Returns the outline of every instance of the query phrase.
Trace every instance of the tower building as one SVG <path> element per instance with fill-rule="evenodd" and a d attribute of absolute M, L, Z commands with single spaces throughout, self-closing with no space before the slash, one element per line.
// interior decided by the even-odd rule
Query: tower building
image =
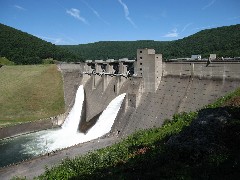
<path fill-rule="evenodd" d="M 137 57 L 135 69 L 134 71 L 136 75 L 143 78 L 143 92 L 155 92 L 157 89 L 161 79 L 162 73 L 162 54 L 155 54 L 155 50 L 153 49 L 149 49 L 145 48 L 147 49 L 138 49 L 137 52 Z"/>

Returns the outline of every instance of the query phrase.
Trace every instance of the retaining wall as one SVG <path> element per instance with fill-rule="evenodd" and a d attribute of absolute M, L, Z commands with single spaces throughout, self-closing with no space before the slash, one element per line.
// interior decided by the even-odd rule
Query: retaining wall
<path fill-rule="evenodd" d="M 63 123 L 66 116 L 66 114 L 62 114 L 60 115 L 48 118 L 35 121 L 28 122 L 17 124 L 13 126 L 11 126 L 0 128 L 0 139 L 6 138 L 9 137 L 17 136 L 19 135 L 33 132 L 47 129 L 59 127 L 59 125 Z"/>
<path fill-rule="evenodd" d="M 240 66 L 240 62 L 213 62 L 206 67 L 206 62 L 199 62 L 195 61 L 193 62 L 179 62 L 163 63 L 163 76 L 169 75 L 184 76 L 190 76 L 192 75 L 196 77 L 203 78 L 207 78 L 211 79 L 211 78 L 232 79 L 240 79 L 240 72 L 239 70 Z"/>
<path fill-rule="evenodd" d="M 59 64 L 58 66 L 60 71 L 62 72 L 63 81 L 64 89 L 64 93 L 65 107 L 66 111 L 69 111 L 73 105 L 74 103 L 76 92 L 80 84 L 82 84 L 82 64 Z"/>

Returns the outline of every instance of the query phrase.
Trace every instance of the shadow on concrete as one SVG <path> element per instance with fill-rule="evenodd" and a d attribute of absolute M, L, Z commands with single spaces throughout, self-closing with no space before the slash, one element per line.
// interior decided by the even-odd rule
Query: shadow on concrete
<path fill-rule="evenodd" d="M 205 67 L 220 67 L 222 66 L 212 65 L 208 65 L 208 66 Z"/>
<path fill-rule="evenodd" d="M 78 126 L 79 131 L 86 134 L 90 128 L 94 126 L 96 123 L 98 119 L 102 113 L 101 111 L 100 113 L 96 115 L 91 119 L 87 122 L 86 119 L 87 109 L 86 100 L 84 97 L 84 101 L 83 103 L 81 115 L 81 120 L 79 124 L 79 128 Z M 84 96 L 85 98 L 86 97 L 86 93 L 84 91 Z"/>

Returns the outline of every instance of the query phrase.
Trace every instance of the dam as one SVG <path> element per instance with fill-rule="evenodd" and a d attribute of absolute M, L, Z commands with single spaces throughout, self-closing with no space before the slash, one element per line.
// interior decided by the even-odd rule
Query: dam
<path fill-rule="evenodd" d="M 82 106 L 81 117 L 82 119 L 78 127 L 81 132 L 85 133 L 98 122 L 99 118 L 112 100 L 124 93 L 126 94 L 109 133 L 102 138 L 71 147 L 58 152 L 50 153 L 50 156 L 42 156 L 35 159 L 1 169 L 0 174 L 1 179 L 7 179 L 15 175 L 24 176 L 31 178 L 38 175 L 43 172 L 46 164 L 50 166 L 59 163 L 63 159 L 67 157 L 73 157 L 77 155 L 83 154 L 89 151 L 107 146 L 119 141 L 123 137 L 125 137 L 137 130 L 161 126 L 166 119 L 170 119 L 173 114 L 185 111 L 194 111 L 201 108 L 206 105 L 213 102 L 218 98 L 225 94 L 234 90 L 240 86 L 240 62 L 225 62 L 213 61 L 208 67 L 205 62 L 192 61 L 184 62 L 162 62 L 162 54 L 155 54 L 154 49 L 137 49 L 137 60 L 128 60 L 124 59 L 117 61 L 111 59 L 106 61 L 97 60 L 93 61 L 89 60 L 84 63 L 76 64 L 60 64 L 58 65 L 62 73 L 64 82 L 65 101 L 67 109 L 71 109 L 74 103 L 74 98 L 79 86 L 83 84 L 84 90 L 84 101 Z"/>
<path fill-rule="evenodd" d="M 118 61 L 118 69 L 116 70 L 116 63 L 112 60 L 104 62 L 98 60 L 94 62 L 88 61 L 79 67 L 83 71 L 81 83 L 85 86 L 86 92 L 85 104 L 86 108 L 84 109 L 86 124 L 94 121 L 94 117 L 100 114 L 110 101 L 119 94 L 123 93 L 127 94 L 122 105 L 119 113 L 112 128 L 112 133 L 118 133 L 119 136 L 126 136 L 140 129 L 142 129 L 161 126 L 165 119 L 170 119 L 174 113 L 194 111 L 214 101 L 225 94 L 234 90 L 239 87 L 240 79 L 239 62 L 231 62 L 213 61 L 209 66 L 205 66 L 207 62 L 196 61 L 180 62 L 162 62 L 162 54 L 155 54 L 154 49 L 137 49 L 137 60 Z M 130 77 L 128 77 L 130 66 L 131 68 L 133 63 L 134 71 Z M 119 74 L 114 74 L 114 70 Z M 63 65 L 62 69 L 67 68 Z"/>

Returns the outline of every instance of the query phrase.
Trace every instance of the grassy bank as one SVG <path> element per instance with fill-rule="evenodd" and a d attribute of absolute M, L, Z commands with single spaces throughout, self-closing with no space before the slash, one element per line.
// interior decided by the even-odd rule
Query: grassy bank
<path fill-rule="evenodd" d="M 0 57 L 0 66 L 3 65 L 14 65 L 14 63 L 6 58 L 4 57 Z"/>
<path fill-rule="evenodd" d="M 62 164 L 51 169 L 46 169 L 46 172 L 36 179 L 228 179 L 235 179 L 240 177 L 240 158 L 239 154 L 240 144 L 240 88 L 234 92 L 221 98 L 214 103 L 205 107 L 197 112 L 183 113 L 174 115 L 171 121 L 167 121 L 162 127 L 137 132 L 121 142 L 110 147 L 105 148 L 74 159 L 69 159 L 62 162 Z"/>
<path fill-rule="evenodd" d="M 0 126 L 3 126 L 15 123 L 27 121 L 37 120 L 43 118 L 54 116 L 64 112 L 64 101 L 63 84 L 61 74 L 57 69 L 56 65 L 28 65 L 24 66 L 3 66 L 0 70 Z"/>

